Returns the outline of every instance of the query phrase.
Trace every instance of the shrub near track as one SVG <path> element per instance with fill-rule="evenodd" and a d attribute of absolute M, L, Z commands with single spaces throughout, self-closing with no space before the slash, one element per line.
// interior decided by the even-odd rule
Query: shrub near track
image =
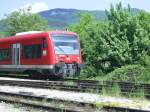
<path fill-rule="evenodd" d="M 149 70 L 146 68 L 140 65 L 125 65 L 127 66 L 123 66 L 120 68 L 116 69 L 112 72 L 107 75 L 107 80 L 118 81 L 134 82 L 150 82 L 150 77 Z"/>

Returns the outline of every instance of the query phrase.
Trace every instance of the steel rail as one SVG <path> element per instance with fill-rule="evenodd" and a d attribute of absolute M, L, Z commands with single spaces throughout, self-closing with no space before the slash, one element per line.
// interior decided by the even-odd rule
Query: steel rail
<path fill-rule="evenodd" d="M 38 88 L 53 89 L 64 90 L 73 91 L 90 92 L 98 92 L 98 93 L 102 92 L 102 88 L 109 89 L 117 85 L 120 89 L 120 91 L 124 94 L 129 92 L 134 94 L 142 90 L 143 90 L 144 93 L 146 97 L 150 97 L 150 85 L 148 84 L 133 83 L 129 83 L 125 82 L 126 83 L 120 82 L 122 83 L 118 82 L 101 82 L 95 83 L 95 80 L 93 84 L 91 80 L 89 84 L 88 80 L 87 82 L 83 82 L 83 80 L 79 81 L 80 80 L 76 81 L 36 81 L 30 80 L 32 81 L 27 80 L 29 81 L 7 80 L 0 80 L 0 85 L 7 85 L 18 86 L 31 87 Z"/>
<path fill-rule="evenodd" d="M 37 107 L 35 108 L 40 108 L 48 110 L 52 110 L 57 112 L 57 111 L 74 112 L 84 112 L 88 111 L 89 112 L 93 112 L 97 109 L 99 108 L 95 105 L 97 104 L 89 103 L 73 101 L 68 101 L 60 99 L 46 98 L 42 96 L 36 96 L 30 95 L 26 93 L 12 93 L 4 92 L 0 92 L 0 100 L 3 101 L 7 102 L 16 103 L 22 104 L 28 106 Z M 105 107 L 101 107 L 105 110 L 112 111 L 112 110 L 116 111 L 127 112 L 148 112 L 150 111 L 143 110 L 133 109 L 129 108 L 119 107 L 103 106 Z M 50 105 L 43 105 L 43 103 L 35 103 L 35 101 L 39 101 L 40 102 L 44 101 L 49 102 L 57 102 L 57 103 L 59 102 L 64 103 L 68 105 L 69 104 L 71 104 L 76 107 L 61 107 L 51 104 L 53 105 L 48 104 Z M 28 100 L 34 100 L 34 103 L 33 103 Z M 17 98 L 18 96 L 19 100 Z M 13 99 L 14 96 L 14 101 Z M 9 98 L 10 97 L 12 98 Z"/>

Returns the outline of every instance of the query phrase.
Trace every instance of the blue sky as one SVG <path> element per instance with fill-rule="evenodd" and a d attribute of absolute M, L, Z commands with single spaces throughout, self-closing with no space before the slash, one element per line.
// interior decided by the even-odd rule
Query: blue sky
<path fill-rule="evenodd" d="M 143 9 L 149 12 L 150 12 L 150 0 L 5 0 L 0 4 L 0 18 L 3 18 L 5 14 L 7 14 L 17 9 L 26 7 L 30 5 L 31 7 L 32 5 L 32 12 L 34 13 L 45 10 L 56 8 L 72 8 L 86 10 L 102 10 L 109 9 L 109 7 L 111 3 L 114 4 L 119 3 L 117 2 L 122 1 L 122 4 L 125 6 L 127 6 L 128 2 L 131 6 L 131 7 L 136 8 Z"/>

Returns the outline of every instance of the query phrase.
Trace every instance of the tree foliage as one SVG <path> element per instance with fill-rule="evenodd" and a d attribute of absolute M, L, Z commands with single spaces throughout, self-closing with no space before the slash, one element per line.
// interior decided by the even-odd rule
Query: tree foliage
<path fill-rule="evenodd" d="M 88 65 L 88 66 L 84 72 L 84 70 L 82 71 L 86 74 L 87 72 L 91 72 L 92 71 L 93 76 L 95 76 L 98 69 L 93 68 L 94 67 L 96 67 L 97 53 L 96 54 L 95 49 L 97 42 L 97 40 L 100 35 L 99 34 L 100 31 L 102 26 L 103 26 L 103 23 L 101 22 L 97 22 L 93 16 L 92 16 L 88 13 L 83 13 L 85 14 L 80 14 L 79 16 L 80 20 L 79 18 L 79 23 L 75 25 L 69 27 L 69 29 L 77 33 L 77 35 L 78 33 L 80 38 L 82 50 L 83 61 L 89 64 Z M 91 69 L 92 67 L 93 69 Z"/>
<path fill-rule="evenodd" d="M 6 20 L 6 24 L 7 28 L 6 31 L 8 34 L 9 35 L 14 35 L 19 32 L 30 31 L 36 30 L 37 31 L 42 30 L 46 30 L 48 28 L 47 21 L 42 18 L 42 17 L 37 14 L 30 13 L 31 8 L 30 10 L 30 8 L 26 9 L 21 9 L 17 11 L 12 12 L 11 14 L 7 15 Z"/>
<path fill-rule="evenodd" d="M 139 60 L 141 56 L 143 56 L 144 53 L 147 52 L 147 49 L 150 45 L 147 29 L 146 31 L 140 23 L 140 20 L 135 16 L 131 16 L 130 13 L 130 9 L 127 10 L 122 8 L 121 3 L 115 6 L 117 7 L 115 9 L 112 5 L 110 11 L 107 11 L 107 15 L 109 23 L 105 28 L 106 29 L 102 32 L 102 36 L 105 40 L 107 44 L 109 52 L 108 52 L 106 61 L 107 59 L 110 63 L 113 70 L 114 68 L 115 67 L 120 67 L 126 64 L 130 64 L 134 63 Z"/>
<path fill-rule="evenodd" d="M 139 15 L 133 16 L 131 14 L 131 9 L 129 6 L 128 9 L 123 8 L 121 2 L 114 7 L 112 4 L 109 11 L 106 11 L 107 16 L 107 20 L 106 20 L 102 22 L 95 20 L 91 15 L 87 14 L 81 14 L 79 23 L 70 27 L 70 29 L 78 33 L 81 39 L 81 43 L 83 56 L 83 60 L 88 63 L 89 66 L 91 66 L 90 71 L 94 66 L 94 74 L 92 71 L 93 76 L 105 73 L 109 73 L 117 68 L 119 68 L 126 65 L 139 63 L 143 63 L 145 62 L 141 62 L 142 57 L 146 55 L 150 55 L 150 14 L 142 11 Z M 89 67 L 83 71 L 87 71 L 85 72 L 86 74 L 89 69 Z"/>

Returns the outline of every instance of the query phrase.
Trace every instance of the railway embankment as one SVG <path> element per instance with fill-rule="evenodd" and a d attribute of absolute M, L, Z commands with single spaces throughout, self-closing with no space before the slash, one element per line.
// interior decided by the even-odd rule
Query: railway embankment
<path fill-rule="evenodd" d="M 14 84 L 11 82 L 12 84 L 4 84 L 0 85 L 0 100 L 3 101 L 9 102 L 20 103 L 31 106 L 40 107 L 45 109 L 62 110 L 69 111 L 74 112 L 72 111 L 79 112 L 93 112 L 103 108 L 107 109 L 112 108 L 117 110 L 121 109 L 122 110 L 129 110 L 129 112 L 135 111 L 136 112 L 140 111 L 141 112 L 146 112 L 150 111 L 150 101 L 149 101 L 145 99 L 135 99 L 120 97 L 115 97 L 103 95 L 99 94 L 101 93 L 86 92 L 69 91 L 61 90 L 51 89 L 51 87 L 44 88 L 40 87 L 38 88 L 27 86 L 12 85 Z M 30 80 L 21 80 L 20 83 L 22 84 L 24 83 L 25 85 L 29 84 L 29 83 L 25 84 L 25 81 L 30 82 Z M 35 82 L 37 84 L 40 82 L 44 82 L 46 81 L 41 81 L 37 82 L 32 80 L 33 86 Z M 9 81 L 15 81 L 14 79 L 13 79 Z M 56 81 L 54 85 L 57 85 Z M 58 81 L 61 85 L 60 81 Z M 88 84 L 91 83 L 90 81 Z M 51 82 L 53 81 L 48 81 Z"/>

